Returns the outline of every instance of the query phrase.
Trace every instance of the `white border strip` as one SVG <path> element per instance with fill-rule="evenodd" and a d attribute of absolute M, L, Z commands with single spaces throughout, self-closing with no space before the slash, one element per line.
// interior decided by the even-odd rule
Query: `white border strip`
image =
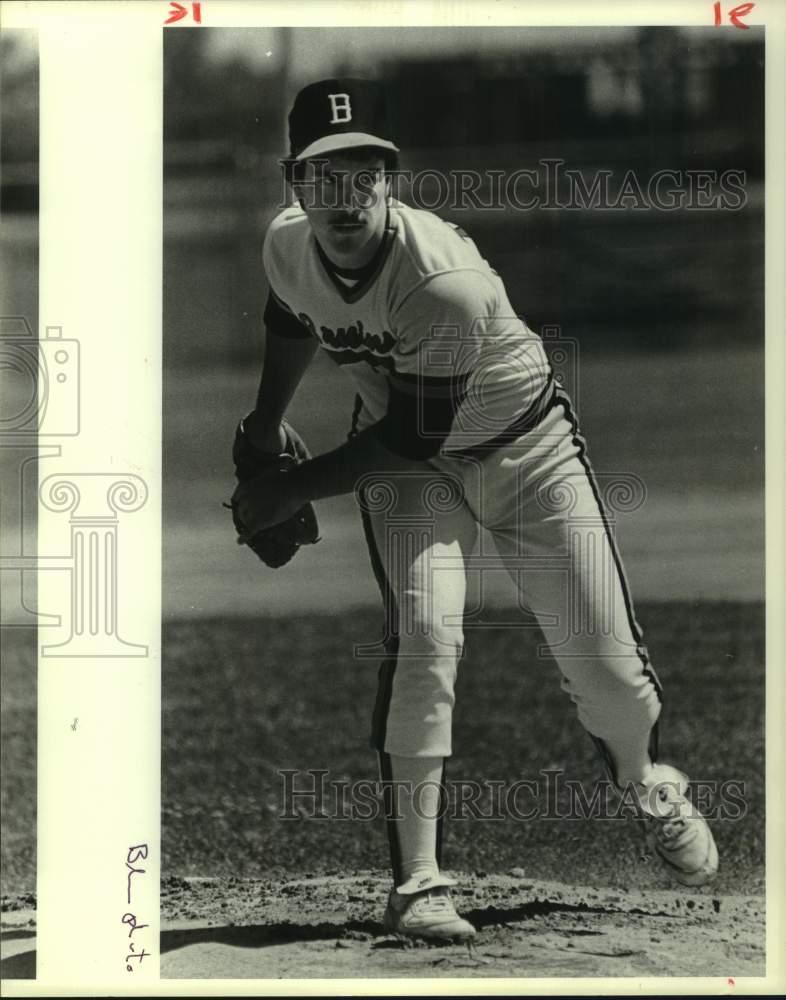
<path fill-rule="evenodd" d="M 16 995 L 97 995 L 110 989 L 117 995 L 277 995 L 411 992 L 413 980 L 156 982 L 156 957 L 137 973 L 125 973 L 120 952 L 126 930 L 117 924 L 124 908 L 125 850 L 142 839 L 152 848 L 146 875 L 137 877 L 140 915 L 155 928 L 158 870 L 160 521 L 161 53 L 164 2 L 2 3 L 3 27 L 39 27 L 41 35 L 42 101 L 41 326 L 62 327 L 62 337 L 78 340 L 85 391 L 82 434 L 63 443 L 62 471 L 72 474 L 113 472 L 141 476 L 149 490 L 145 506 L 118 517 L 118 634 L 124 641 L 148 646 L 147 658 L 42 658 L 39 695 L 39 980 L 13 984 Z M 784 5 L 759 0 L 747 23 L 767 25 L 767 186 L 768 602 L 768 980 L 739 980 L 729 988 L 722 969 L 714 979 L 417 980 L 418 993 L 455 995 L 494 990 L 502 994 L 769 992 L 784 986 L 783 933 L 783 705 L 784 505 L 784 253 Z M 711 0 L 498 2 L 485 4 L 385 0 L 336 4 L 307 0 L 294 4 L 202 0 L 204 26 L 352 24 L 364 25 L 712 25 Z M 74 510 L 42 513 L 39 529 L 40 555 L 68 554 Z M 40 607 L 49 599 L 68 613 L 63 587 L 45 583 L 39 579 Z"/>
<path fill-rule="evenodd" d="M 53 993 L 67 985 L 85 994 L 130 986 L 141 994 L 158 979 L 160 700 L 160 608 L 162 153 L 162 37 L 137 10 L 96 3 L 78 13 L 66 2 L 49 11 L 39 30 L 41 117 L 40 227 L 40 332 L 44 362 L 40 386 L 47 396 L 40 431 L 38 565 L 59 561 L 64 571 L 39 573 L 39 609 L 60 616 L 61 626 L 39 630 L 38 747 L 38 990 Z M 44 457 L 46 445 L 60 444 L 60 456 Z"/>

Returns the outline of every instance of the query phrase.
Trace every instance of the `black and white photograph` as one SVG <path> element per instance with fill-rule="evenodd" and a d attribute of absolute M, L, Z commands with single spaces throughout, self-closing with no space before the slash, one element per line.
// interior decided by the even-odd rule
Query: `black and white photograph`
<path fill-rule="evenodd" d="M 0 971 L 4 996 L 188 995 L 753 993 L 782 990 L 781 728 L 784 580 L 784 259 L 783 122 L 776 117 L 786 44 L 785 12 L 778 2 L 398 4 L 119 0 L 13 3 L 0 2 L 0 568 L 2 572 Z"/>
<path fill-rule="evenodd" d="M 302 28 L 173 31 L 165 37 L 162 977 L 508 977 L 761 975 L 764 970 L 764 760 L 763 31 L 660 28 Z"/>
<path fill-rule="evenodd" d="M 0 33 L 0 338 L 0 586 L 1 625 L 0 630 L 0 776 L 1 780 L 0 839 L 0 974 L 3 979 L 35 978 L 36 842 L 36 728 L 37 689 L 36 664 L 39 618 L 36 597 L 36 500 L 38 469 L 47 467 L 43 456 L 56 460 L 73 419 L 74 395 L 59 406 L 56 353 L 65 346 L 54 338 L 38 347 L 38 53 L 36 33 L 27 29 Z M 55 406 L 47 408 L 48 390 L 54 390 Z"/>

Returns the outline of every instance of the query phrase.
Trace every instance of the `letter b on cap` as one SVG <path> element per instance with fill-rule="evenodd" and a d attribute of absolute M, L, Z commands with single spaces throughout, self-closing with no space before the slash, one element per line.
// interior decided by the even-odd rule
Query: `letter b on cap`
<path fill-rule="evenodd" d="M 352 117 L 351 107 L 349 95 L 345 93 L 328 94 L 332 112 L 330 120 L 330 125 L 345 123 L 351 121 Z"/>

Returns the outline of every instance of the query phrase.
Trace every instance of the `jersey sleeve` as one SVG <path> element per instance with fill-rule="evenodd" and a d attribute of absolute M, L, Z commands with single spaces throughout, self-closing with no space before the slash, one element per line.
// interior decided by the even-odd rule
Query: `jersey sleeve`
<path fill-rule="evenodd" d="M 269 286 L 269 292 L 263 318 L 267 330 L 285 338 L 302 339 L 312 336 L 312 331 L 304 325 L 286 301 L 285 284 L 279 258 L 281 251 L 277 243 L 277 236 L 280 217 L 271 223 L 266 234 L 263 245 L 263 265 Z"/>
<path fill-rule="evenodd" d="M 436 274 L 423 281 L 405 296 L 394 317 L 399 347 L 396 369 L 399 373 L 427 378 L 465 376 L 473 370 L 487 340 L 489 323 L 497 314 L 498 300 L 493 281 L 479 270 L 466 268 Z"/>
<path fill-rule="evenodd" d="M 267 332 L 289 339 L 305 339 L 313 336 L 312 331 L 300 321 L 283 301 L 279 299 L 271 288 L 268 297 L 263 316 L 264 321 Z"/>

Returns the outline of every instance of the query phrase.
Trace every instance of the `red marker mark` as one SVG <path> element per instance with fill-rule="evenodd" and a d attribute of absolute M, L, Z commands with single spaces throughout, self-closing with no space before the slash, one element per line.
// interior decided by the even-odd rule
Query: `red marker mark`
<path fill-rule="evenodd" d="M 166 25 L 176 22 L 186 16 L 187 12 L 185 8 L 179 2 L 170 2 L 170 14 L 168 18 L 164 23 Z M 717 19 L 717 11 L 716 14 L 716 24 L 720 23 Z M 716 7 L 721 6 L 717 2 Z"/>
<path fill-rule="evenodd" d="M 184 4 L 171 0 L 169 17 L 165 20 L 164 25 L 168 25 L 179 21 L 188 16 L 188 10 Z M 201 2 L 193 2 L 190 4 L 192 17 L 195 23 L 201 24 Z"/>
<path fill-rule="evenodd" d="M 741 4 L 733 8 L 728 12 L 728 16 L 731 23 L 734 27 L 747 30 L 750 26 L 742 22 L 742 18 L 746 17 L 755 7 L 755 3 L 750 2 Z M 723 22 L 723 20 L 720 0 L 713 4 L 715 26 L 720 26 Z"/>
<path fill-rule="evenodd" d="M 727 984 L 730 986 L 734 986 L 735 982 L 734 978 L 730 977 L 727 980 Z"/>

